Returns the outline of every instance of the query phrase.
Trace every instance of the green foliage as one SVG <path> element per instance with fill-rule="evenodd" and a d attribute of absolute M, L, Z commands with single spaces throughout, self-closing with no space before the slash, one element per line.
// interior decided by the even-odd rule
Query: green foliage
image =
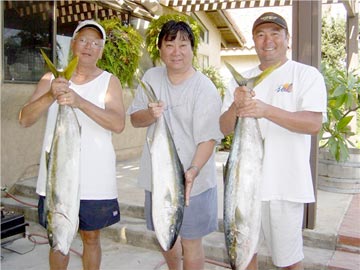
<path fill-rule="evenodd" d="M 344 30 L 345 28 L 345 20 L 340 18 L 336 18 L 332 17 L 330 13 L 326 13 L 322 18 L 321 51 L 322 61 L 333 67 L 342 67 L 346 60 L 346 48 L 345 50 L 346 42 L 346 34 Z"/>
<path fill-rule="evenodd" d="M 105 29 L 107 37 L 102 59 L 98 60 L 98 66 L 103 69 L 114 74 L 114 75 L 118 77 L 123 86 L 127 86 L 132 87 L 137 69 L 138 69 L 139 64 L 142 53 L 143 43 L 143 39 L 140 33 L 131 26 L 126 26 L 121 24 L 121 20 L 117 18 L 113 18 L 111 19 L 107 19 L 99 22 Z"/>
<path fill-rule="evenodd" d="M 351 112 L 357 112 L 360 107 L 360 76 L 354 71 L 348 72 L 344 69 L 335 68 L 327 65 L 323 65 L 322 70 L 325 80 L 328 93 L 328 100 L 327 113 L 328 121 L 324 124 L 321 132 L 320 133 L 321 143 L 320 147 L 324 147 L 328 148 L 333 157 L 338 161 L 346 161 L 349 156 L 348 146 L 356 147 L 350 138 L 356 134 L 351 131 L 350 122 L 355 114 Z"/>
<path fill-rule="evenodd" d="M 196 56 L 199 43 L 200 39 L 200 27 L 196 21 L 192 18 L 188 16 L 180 14 L 166 14 L 161 16 L 157 19 L 151 21 L 147 30 L 146 35 L 146 46 L 149 53 L 150 57 L 154 63 L 160 62 L 160 56 L 159 51 L 157 46 L 158 36 L 160 32 L 163 25 L 170 20 L 181 21 L 185 22 L 189 24 L 193 32 L 195 37 L 194 44 L 194 56 Z"/>
<path fill-rule="evenodd" d="M 232 133 L 228 135 L 223 138 L 221 142 L 221 146 L 219 150 L 222 150 L 227 151 L 231 150 L 231 148 L 233 137 L 233 133 Z"/>
<path fill-rule="evenodd" d="M 357 130 L 359 130 L 360 115 L 358 111 L 360 104 L 359 88 L 360 84 L 359 74 L 355 71 L 348 72 L 345 67 L 346 57 L 346 45 L 345 20 L 341 18 L 334 18 L 328 13 L 322 18 L 322 35 L 321 40 L 322 44 L 321 48 L 322 54 L 322 71 L 325 80 L 328 93 L 328 100 L 327 111 L 328 121 L 324 125 L 319 135 L 320 139 L 320 147 L 324 147 L 328 148 L 331 155 L 338 161 L 346 161 L 349 156 L 349 147 L 359 147 L 359 141 L 357 146 L 354 143 L 356 134 L 351 129 L 350 123 L 354 116 L 357 115 Z"/>
<path fill-rule="evenodd" d="M 222 77 L 219 72 L 219 70 L 212 66 L 211 66 L 204 68 L 200 71 L 204 74 L 208 77 L 209 77 L 216 87 L 222 99 L 223 99 L 226 90 L 226 86 Z M 219 145 L 218 150 L 230 150 L 232 141 L 233 134 L 224 137 L 221 142 L 220 147 Z"/>
<path fill-rule="evenodd" d="M 212 66 L 211 66 L 204 68 L 200 71 L 204 74 L 213 82 L 217 89 L 222 99 L 223 99 L 226 90 L 226 86 L 222 77 L 219 72 L 219 70 Z"/>

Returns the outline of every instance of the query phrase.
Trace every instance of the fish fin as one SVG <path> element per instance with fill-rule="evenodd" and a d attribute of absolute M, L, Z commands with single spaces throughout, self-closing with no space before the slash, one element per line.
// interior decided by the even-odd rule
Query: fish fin
<path fill-rule="evenodd" d="M 52 73 L 55 77 L 56 78 L 57 78 L 59 74 L 55 66 L 47 56 L 45 52 L 41 49 L 40 50 L 40 51 L 48 67 Z"/>
<path fill-rule="evenodd" d="M 66 67 L 64 71 L 64 75 L 65 79 L 70 80 L 76 68 L 79 61 L 79 56 L 75 56 L 70 62 L 67 67 Z"/>
<path fill-rule="evenodd" d="M 50 153 L 47 151 L 45 151 L 45 159 L 46 169 L 48 172 L 49 166 L 48 168 L 50 157 Z"/>
<path fill-rule="evenodd" d="M 151 154 L 152 143 L 153 141 L 153 135 L 150 137 L 146 136 L 146 142 L 150 151 Z"/>
<path fill-rule="evenodd" d="M 239 207 L 236 207 L 235 212 L 235 223 L 238 224 L 244 219 L 240 210 Z"/>
<path fill-rule="evenodd" d="M 150 103 L 151 102 L 158 102 L 158 100 L 153 89 L 150 84 L 149 84 L 146 82 L 141 81 L 143 80 L 139 80 L 139 82 L 145 93 Z"/>
<path fill-rule="evenodd" d="M 259 84 L 264 79 L 273 71 L 278 67 L 280 66 L 280 62 L 267 68 L 262 72 L 258 75 L 254 77 L 248 78 L 243 77 L 240 73 L 238 73 L 232 65 L 225 61 L 224 63 L 228 69 L 239 86 L 244 86 L 250 83 L 249 87 L 252 88 Z"/>
<path fill-rule="evenodd" d="M 65 79 L 70 80 L 72 76 L 72 75 L 76 68 L 78 63 L 79 57 L 77 56 L 73 58 L 63 72 Z"/>
<path fill-rule="evenodd" d="M 261 73 L 257 76 L 253 78 L 254 80 L 254 87 L 260 83 L 264 79 L 272 72 L 278 67 L 280 66 L 280 62 L 277 63 L 267 68 Z"/>
<path fill-rule="evenodd" d="M 40 51 L 48 67 L 53 74 L 55 78 L 62 76 L 68 80 L 70 80 L 75 69 L 78 63 L 78 56 L 74 57 L 70 62 L 66 68 L 62 71 L 58 71 L 55 66 L 47 56 L 45 52 L 41 49 L 40 50 Z"/>
<path fill-rule="evenodd" d="M 151 95 L 156 102 L 159 100 L 156 95 L 154 90 L 151 85 L 147 82 L 144 83 L 149 87 Z"/>
<path fill-rule="evenodd" d="M 228 159 L 225 165 L 224 164 L 222 165 L 223 177 L 223 183 L 227 182 L 226 181 L 226 177 L 228 169 Z"/>
<path fill-rule="evenodd" d="M 248 79 L 244 77 L 239 73 L 238 73 L 232 65 L 225 61 L 226 62 L 224 62 L 226 66 L 239 86 L 243 86 L 247 85 Z"/>

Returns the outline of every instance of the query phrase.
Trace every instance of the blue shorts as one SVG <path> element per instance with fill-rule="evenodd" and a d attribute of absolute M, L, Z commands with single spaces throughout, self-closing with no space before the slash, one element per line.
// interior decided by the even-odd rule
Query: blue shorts
<path fill-rule="evenodd" d="M 190 205 L 184 208 L 184 215 L 182 225 L 180 231 L 180 236 L 185 239 L 198 239 L 203 237 L 218 229 L 218 220 L 217 197 L 217 186 L 197 195 L 190 198 Z M 154 231 L 154 227 L 152 217 L 152 207 L 151 192 L 145 190 L 145 214 L 147 229 Z"/>
<path fill-rule="evenodd" d="M 79 221 L 79 229 L 85 231 L 89 231 L 98 230 L 107 227 L 116 223 L 120 221 L 120 211 L 118 201 L 117 199 L 112 199 L 108 200 L 80 200 Z M 39 196 L 38 209 L 39 222 L 42 226 L 46 228 L 46 218 L 44 212 L 45 200 L 45 196 Z"/>

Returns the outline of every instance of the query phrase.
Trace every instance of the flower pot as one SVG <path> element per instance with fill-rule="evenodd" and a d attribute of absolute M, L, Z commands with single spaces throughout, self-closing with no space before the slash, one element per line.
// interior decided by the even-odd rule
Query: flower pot
<path fill-rule="evenodd" d="M 345 162 L 337 162 L 330 154 L 327 149 L 320 149 L 318 159 L 318 188 L 326 191 L 340 193 L 360 193 L 360 149 L 350 148 L 349 151 L 350 158 Z"/>

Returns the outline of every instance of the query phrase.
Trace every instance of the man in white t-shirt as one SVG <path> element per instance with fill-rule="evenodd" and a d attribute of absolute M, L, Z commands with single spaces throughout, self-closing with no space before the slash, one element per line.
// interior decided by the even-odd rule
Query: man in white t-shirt
<path fill-rule="evenodd" d="M 220 121 L 221 132 L 226 135 L 230 134 L 234 129 L 236 117 L 254 117 L 258 119 L 264 143 L 263 176 L 261 183 L 262 217 L 262 226 L 260 234 L 260 241 L 265 240 L 275 265 L 284 269 L 303 269 L 302 261 L 304 257 L 303 253 L 302 230 L 304 203 L 315 202 L 309 159 L 311 144 L 311 135 L 316 135 L 320 130 L 323 122 L 326 118 L 326 110 L 327 104 L 326 89 L 323 77 L 316 68 L 287 59 L 286 54 L 289 42 L 289 35 L 286 21 L 279 14 L 268 12 L 261 15 L 254 23 L 252 31 L 256 51 L 260 61 L 260 65 L 242 74 L 245 77 L 254 77 L 267 68 L 279 63 L 281 64 L 253 89 L 249 89 L 245 86 L 239 87 L 232 79 L 224 99 Z M 256 253 L 247 269 L 257 269 Z"/>

